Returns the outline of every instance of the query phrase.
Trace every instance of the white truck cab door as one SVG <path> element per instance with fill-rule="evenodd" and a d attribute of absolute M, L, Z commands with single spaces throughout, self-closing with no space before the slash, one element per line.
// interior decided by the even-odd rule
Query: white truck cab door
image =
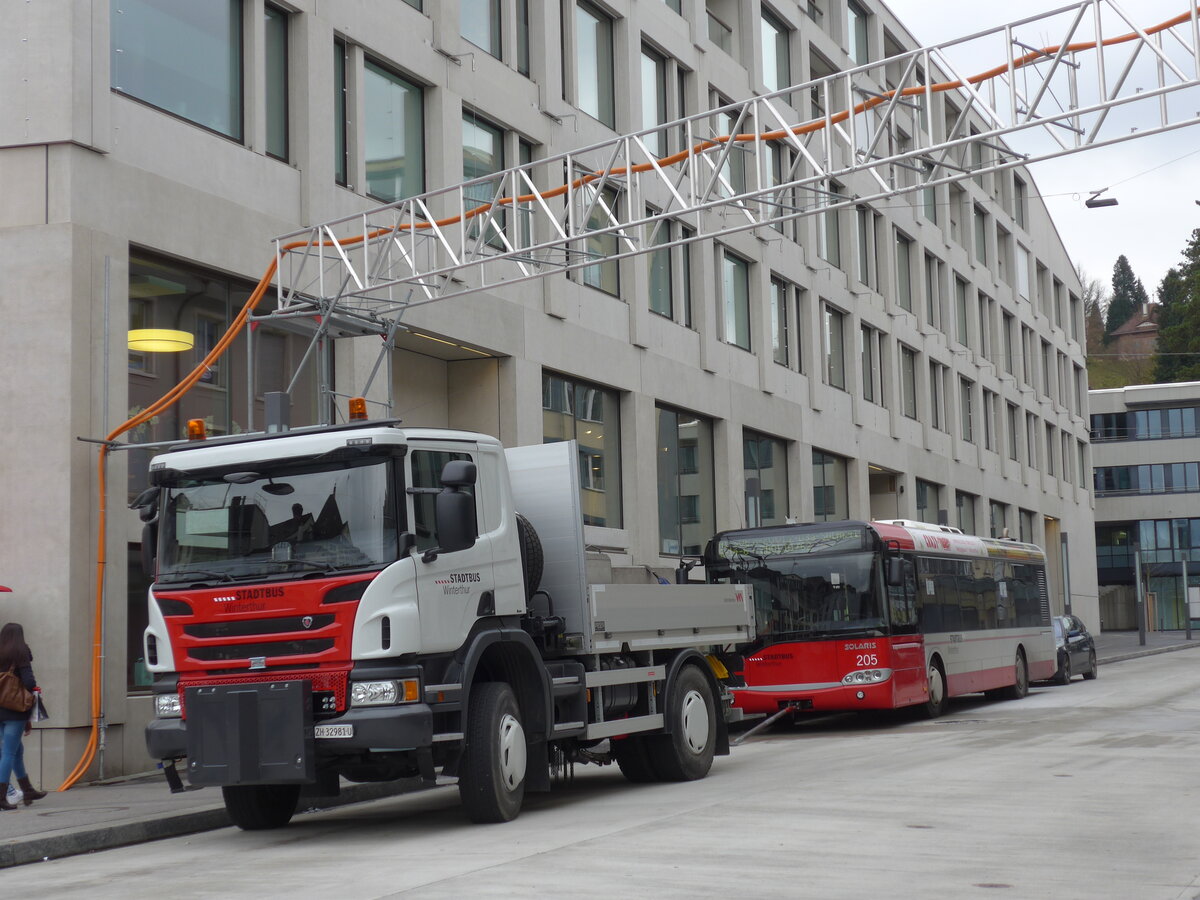
<path fill-rule="evenodd" d="M 450 447 L 413 447 L 406 460 L 410 529 L 416 537 L 416 546 L 413 550 L 421 628 L 421 648 L 424 653 L 451 651 L 462 645 L 476 620 L 495 606 L 492 535 L 482 531 L 483 515 L 477 490 L 472 492 L 476 499 L 476 518 L 482 527 L 472 547 L 451 552 L 439 552 L 434 511 L 436 494 L 428 491 L 441 489 L 440 474 L 446 462 L 453 460 L 475 460 L 476 452 L 472 445 L 457 444 Z"/>

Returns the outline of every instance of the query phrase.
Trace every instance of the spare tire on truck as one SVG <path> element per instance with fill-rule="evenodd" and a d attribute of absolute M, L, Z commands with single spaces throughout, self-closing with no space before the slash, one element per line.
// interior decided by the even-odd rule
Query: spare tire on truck
<path fill-rule="evenodd" d="M 543 549 L 536 531 L 530 521 L 520 513 L 516 513 L 516 519 L 523 575 L 527 601 L 538 590 L 544 569 L 544 558 Z"/>

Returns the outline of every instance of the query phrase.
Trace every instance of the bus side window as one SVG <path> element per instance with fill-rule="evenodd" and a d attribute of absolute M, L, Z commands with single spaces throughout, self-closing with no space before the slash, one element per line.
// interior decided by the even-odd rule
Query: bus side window
<path fill-rule="evenodd" d="M 917 613 L 916 609 L 917 595 L 915 572 L 912 560 L 907 557 L 897 560 L 901 567 L 901 583 L 888 585 L 888 597 L 890 621 L 893 634 L 914 633 L 917 629 Z"/>

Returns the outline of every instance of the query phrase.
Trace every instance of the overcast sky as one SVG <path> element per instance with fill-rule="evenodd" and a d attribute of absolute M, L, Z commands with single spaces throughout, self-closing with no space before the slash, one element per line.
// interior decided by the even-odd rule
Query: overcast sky
<path fill-rule="evenodd" d="M 1163 134 L 1154 135 L 1034 164 L 1029 168 L 1074 262 L 1109 287 L 1114 263 L 1123 252 L 1153 300 L 1159 283 L 1169 267 L 1178 264 L 1192 230 L 1200 226 L 1200 134 L 1199 124 Z M 1004 0 L 998 4 L 976 0 L 885 0 L 887 5 L 922 45 L 931 45 L 973 34 L 982 30 L 1069 5 L 1072 0 Z M 1189 10 L 1187 0 L 1120 0 L 1119 5 L 1142 27 L 1152 26 Z M 975 74 L 1004 61 L 967 58 L 955 62 L 963 75 Z M 1088 209 L 1083 204 L 1092 192 L 1109 187 L 1105 196 L 1119 199 L 1116 207 Z M 1059 26 L 1039 34 L 1041 45 L 1057 44 L 1066 29 Z M 1144 128 L 1158 125 L 1148 108 L 1138 119 Z M 1193 115 L 1200 114 L 1200 98 L 1186 98 Z M 1008 142 L 1020 152 L 1020 135 Z M 1109 78 L 1114 77 L 1109 60 Z"/>

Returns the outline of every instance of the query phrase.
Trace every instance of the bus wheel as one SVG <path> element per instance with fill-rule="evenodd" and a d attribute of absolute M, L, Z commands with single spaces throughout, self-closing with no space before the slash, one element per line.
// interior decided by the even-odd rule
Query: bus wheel
<path fill-rule="evenodd" d="M 239 785 L 222 787 L 222 794 L 228 814 L 235 825 L 244 830 L 265 830 L 279 828 L 287 824 L 295 813 L 300 791 L 299 784 L 278 785 Z"/>
<path fill-rule="evenodd" d="M 612 742 L 613 754 L 620 770 L 626 779 L 633 783 L 651 783 L 659 780 L 650 757 L 646 736 L 633 735 Z"/>
<path fill-rule="evenodd" d="M 689 665 L 677 674 L 666 707 L 672 729 L 670 734 L 657 735 L 648 739 L 649 762 L 662 781 L 688 781 L 703 778 L 711 768 L 715 751 L 717 723 L 715 702 L 709 682 L 697 667 Z"/>
<path fill-rule="evenodd" d="M 946 680 L 940 661 L 935 658 L 930 662 L 927 675 L 928 687 L 928 698 L 924 707 L 926 716 L 931 719 L 937 718 L 945 713 L 948 703 Z"/>
<path fill-rule="evenodd" d="M 486 682 L 475 685 L 470 694 L 465 756 L 459 780 L 460 799 L 469 818 L 477 824 L 510 821 L 518 815 L 523 801 L 527 758 L 527 745 L 517 702 L 510 686 L 502 682 Z"/>
<path fill-rule="evenodd" d="M 1007 688 L 1007 698 L 1012 699 L 1021 699 L 1027 696 L 1029 689 L 1028 669 L 1024 651 L 1018 648 L 1015 661 L 1015 682 Z"/>

